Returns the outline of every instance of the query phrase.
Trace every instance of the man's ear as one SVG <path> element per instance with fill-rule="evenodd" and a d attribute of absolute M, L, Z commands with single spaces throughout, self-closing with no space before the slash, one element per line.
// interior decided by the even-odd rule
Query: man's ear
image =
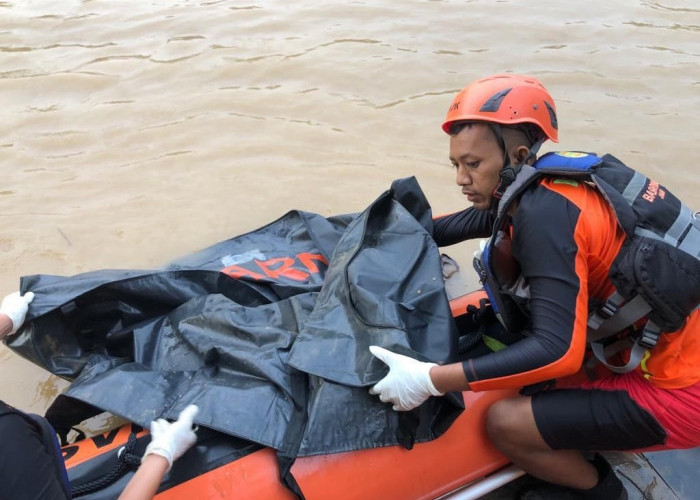
<path fill-rule="evenodd" d="M 525 161 L 529 154 L 529 148 L 524 145 L 521 145 L 516 147 L 514 151 L 512 152 L 512 156 L 515 161 L 515 165 L 521 164 Z"/>

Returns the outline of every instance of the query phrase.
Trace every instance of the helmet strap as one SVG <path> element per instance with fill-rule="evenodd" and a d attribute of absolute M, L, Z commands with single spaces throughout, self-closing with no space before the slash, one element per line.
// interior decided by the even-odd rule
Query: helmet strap
<path fill-rule="evenodd" d="M 494 189 L 492 194 L 493 198 L 500 200 L 502 197 L 506 189 L 514 180 L 517 172 L 510 164 L 510 159 L 503 136 L 501 126 L 491 122 L 489 125 L 493 132 L 500 147 L 503 152 L 504 157 L 503 162 L 503 167 L 499 174 L 499 182 Z"/>
<path fill-rule="evenodd" d="M 539 139 L 529 148 L 528 155 L 517 165 L 511 166 L 510 162 L 510 158 L 507 152 L 505 142 L 502 135 L 501 126 L 494 124 L 490 124 L 500 146 L 504 152 L 504 166 L 499 174 L 499 181 L 492 194 L 493 198 L 500 200 L 508 187 L 515 180 L 523 165 L 535 157 L 545 139 Z"/>
<path fill-rule="evenodd" d="M 546 139 L 540 139 L 536 141 L 535 141 L 529 149 L 529 152 L 527 156 L 523 161 L 522 164 L 523 164 L 527 163 L 530 159 L 535 158 L 540 148 Z"/>

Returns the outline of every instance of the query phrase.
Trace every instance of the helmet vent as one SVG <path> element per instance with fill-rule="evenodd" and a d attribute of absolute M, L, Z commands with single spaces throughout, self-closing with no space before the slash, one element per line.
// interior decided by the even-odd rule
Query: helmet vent
<path fill-rule="evenodd" d="M 551 105 L 546 101 L 544 101 L 544 103 L 546 107 L 549 114 L 551 124 L 554 129 L 558 130 L 558 124 L 557 120 L 556 113 Z"/>
<path fill-rule="evenodd" d="M 501 103 L 504 98 L 513 88 L 509 88 L 501 91 L 495 94 L 486 101 L 481 107 L 480 112 L 497 112 L 500 107 Z"/>

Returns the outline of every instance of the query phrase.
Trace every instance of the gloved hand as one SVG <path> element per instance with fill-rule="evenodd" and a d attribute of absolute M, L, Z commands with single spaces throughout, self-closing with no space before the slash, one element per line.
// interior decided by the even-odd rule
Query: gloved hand
<path fill-rule="evenodd" d="M 168 471 L 172 466 L 173 462 L 183 455 L 187 449 L 196 443 L 197 438 L 192 428 L 193 424 L 193 420 L 200 409 L 195 405 L 188 405 L 179 415 L 177 421 L 171 423 L 163 419 L 159 419 L 151 422 L 151 440 L 144 453 L 143 458 L 152 453 L 157 454 L 165 458 L 169 464 Z"/>
<path fill-rule="evenodd" d="M 425 363 L 406 356 L 395 353 L 378 346 L 369 346 L 371 353 L 389 366 L 389 373 L 369 390 L 370 394 L 379 395 L 381 402 L 389 402 L 393 404 L 393 409 L 397 411 L 408 411 L 420 405 L 431 396 L 440 396 L 444 394 L 435 388 L 429 374 L 431 368 L 438 365 L 434 363 Z"/>
<path fill-rule="evenodd" d="M 28 292 L 23 296 L 17 291 L 8 295 L 2 300 L 2 304 L 0 306 L 0 314 L 4 314 L 8 316 L 12 322 L 13 327 L 11 333 L 14 334 L 20 327 L 24 321 L 28 308 L 29 303 L 31 303 L 34 297 L 34 292 Z"/>

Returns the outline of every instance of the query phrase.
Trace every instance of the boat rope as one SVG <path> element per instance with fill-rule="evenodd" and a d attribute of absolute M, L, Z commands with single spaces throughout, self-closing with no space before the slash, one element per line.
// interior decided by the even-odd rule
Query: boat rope
<path fill-rule="evenodd" d="M 483 298 L 480 302 L 480 307 L 477 307 L 471 304 L 467 306 L 467 313 L 472 315 L 472 320 L 474 324 L 478 325 L 476 332 L 470 332 L 459 337 L 457 350 L 458 354 L 464 354 L 477 345 L 482 338 L 486 328 L 486 323 L 483 317 L 486 312 L 485 300 Z"/>
<path fill-rule="evenodd" d="M 138 468 L 141 462 L 141 456 L 133 454 L 136 443 L 136 435 L 133 431 L 129 436 L 126 445 L 119 450 L 118 455 L 118 463 L 114 468 L 102 476 L 83 484 L 75 486 L 71 485 L 71 493 L 73 498 L 93 492 L 112 484 L 129 470 Z"/>

